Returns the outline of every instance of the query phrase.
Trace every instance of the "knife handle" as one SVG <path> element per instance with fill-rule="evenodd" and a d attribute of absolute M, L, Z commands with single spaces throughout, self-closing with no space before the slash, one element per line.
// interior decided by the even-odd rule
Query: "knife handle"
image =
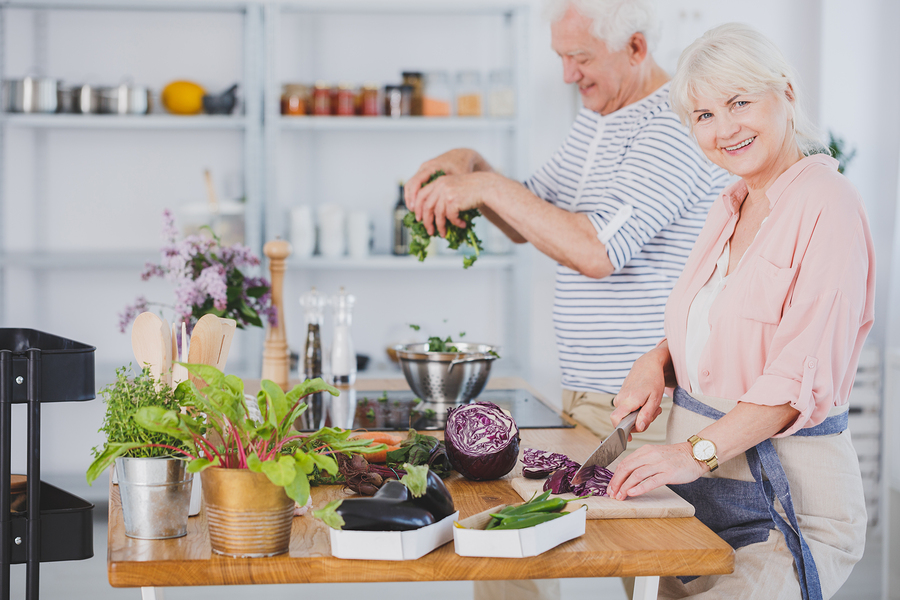
<path fill-rule="evenodd" d="M 616 429 L 624 429 L 626 436 L 633 430 L 636 423 L 637 417 L 641 409 L 637 409 L 629 414 L 621 420 Z"/>

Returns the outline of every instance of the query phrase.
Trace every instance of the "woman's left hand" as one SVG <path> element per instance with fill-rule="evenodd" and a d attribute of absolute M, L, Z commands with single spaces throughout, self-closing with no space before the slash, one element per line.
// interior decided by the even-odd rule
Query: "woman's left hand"
<path fill-rule="evenodd" d="M 607 494 L 619 500 L 643 494 L 664 485 L 688 483 L 697 479 L 709 468 L 693 458 L 691 443 L 686 442 L 672 445 L 646 445 L 640 448 L 620 462 L 607 488 Z"/>

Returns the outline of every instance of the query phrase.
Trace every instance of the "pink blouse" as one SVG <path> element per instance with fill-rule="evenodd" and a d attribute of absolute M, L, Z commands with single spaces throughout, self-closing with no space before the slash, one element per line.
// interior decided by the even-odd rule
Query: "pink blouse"
<path fill-rule="evenodd" d="M 767 192 L 771 212 L 711 308 L 709 316 L 710 336 L 699 361 L 699 382 L 705 394 L 763 405 L 790 404 L 801 413 L 795 422 L 777 437 L 787 436 L 804 427 L 813 427 L 824 420 L 832 406 L 847 404 L 863 343 L 874 321 L 875 269 L 874 248 L 863 203 L 856 189 L 837 170 L 837 160 L 821 154 L 803 158 L 780 176 Z M 666 303 L 665 330 L 678 384 L 690 390 L 685 355 L 688 312 L 694 297 L 708 280 L 725 245 L 733 234 L 748 187 L 742 180 L 728 187 L 713 206 L 682 274 Z"/>

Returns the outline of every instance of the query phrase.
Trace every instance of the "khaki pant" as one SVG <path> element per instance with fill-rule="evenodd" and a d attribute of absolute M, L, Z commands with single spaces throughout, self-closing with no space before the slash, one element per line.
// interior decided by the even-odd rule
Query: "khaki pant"
<path fill-rule="evenodd" d="M 614 430 L 610 417 L 615 407 L 612 404 L 613 394 L 567 390 L 563 390 L 562 395 L 563 411 L 577 422 L 591 431 L 601 439 L 605 439 Z M 633 440 L 628 443 L 626 451 L 622 456 L 626 456 L 636 449 L 646 444 L 664 444 L 666 440 L 666 426 L 672 405 L 672 399 L 664 395 L 661 406 L 663 413 L 653 421 L 645 432 L 633 434 Z"/>

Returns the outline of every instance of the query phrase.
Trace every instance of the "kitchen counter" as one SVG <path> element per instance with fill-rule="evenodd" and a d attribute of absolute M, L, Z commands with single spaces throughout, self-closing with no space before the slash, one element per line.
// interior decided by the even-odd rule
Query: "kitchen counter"
<path fill-rule="evenodd" d="M 536 557 L 520 559 L 458 557 L 451 542 L 417 560 L 403 562 L 346 560 L 331 557 L 328 529 L 320 520 L 307 516 L 294 519 L 290 552 L 272 558 L 238 559 L 214 555 L 210 549 L 204 514 L 190 519 L 187 536 L 170 540 L 139 540 L 126 537 L 117 485 L 110 485 L 108 573 L 112 587 L 144 587 L 144 598 L 155 598 L 152 587 L 167 586 L 348 582 L 532 579 L 580 577 L 634 576 L 640 578 L 634 598 L 655 598 L 658 576 L 728 573 L 733 569 L 733 549 L 695 518 L 588 520 L 586 534 Z M 500 481 L 472 482 L 454 473 L 446 481 L 462 519 L 502 503 L 522 502 L 508 481 L 521 473 L 521 465 Z M 598 438 L 580 426 L 569 429 L 521 429 L 521 446 L 548 449 L 575 457 L 587 455 L 598 444 Z M 313 504 L 316 509 L 333 499 L 349 496 L 338 486 L 313 487 Z M 361 392 L 406 388 L 404 380 L 363 380 L 354 387 Z M 489 383 L 491 388 L 530 388 L 520 379 L 497 378 Z"/>

